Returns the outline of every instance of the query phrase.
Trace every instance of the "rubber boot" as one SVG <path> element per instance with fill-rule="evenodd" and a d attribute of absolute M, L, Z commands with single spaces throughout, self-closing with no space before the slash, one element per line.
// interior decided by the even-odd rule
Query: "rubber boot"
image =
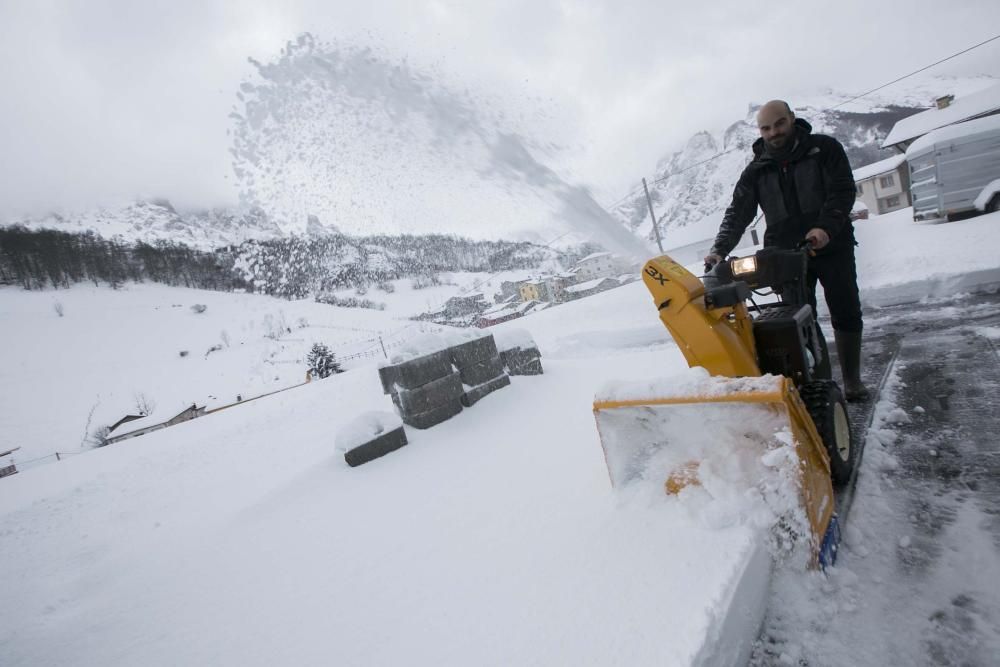
<path fill-rule="evenodd" d="M 846 400 L 851 402 L 864 401 L 869 398 L 869 391 L 863 384 L 861 380 L 861 348 L 862 336 L 861 332 L 849 332 L 835 331 L 835 338 L 844 384 L 844 393 Z"/>

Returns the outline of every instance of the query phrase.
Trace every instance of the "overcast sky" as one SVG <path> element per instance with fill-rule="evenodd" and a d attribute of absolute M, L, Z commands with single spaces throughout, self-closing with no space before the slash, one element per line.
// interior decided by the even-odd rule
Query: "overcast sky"
<path fill-rule="evenodd" d="M 825 86 L 859 93 L 1000 33 L 1000 1 L 984 0 L 942 2 L 938 0 L 751 3 L 644 1 L 625 2 L 344 0 L 262 2 L 226 0 L 0 0 L 0 215 L 97 204 L 138 196 L 162 196 L 182 206 L 224 205 L 235 201 L 226 134 L 238 84 L 255 74 L 246 59 L 272 60 L 287 40 L 306 30 L 320 38 L 367 42 L 417 63 L 429 63 L 482 90 L 513 91 L 563 128 L 558 139 L 576 147 L 558 169 L 571 170 L 607 202 L 653 171 L 657 159 L 700 129 L 718 129 L 745 115 L 748 101 L 795 96 Z M 1000 39 L 937 69 L 942 75 L 1000 74 Z"/>

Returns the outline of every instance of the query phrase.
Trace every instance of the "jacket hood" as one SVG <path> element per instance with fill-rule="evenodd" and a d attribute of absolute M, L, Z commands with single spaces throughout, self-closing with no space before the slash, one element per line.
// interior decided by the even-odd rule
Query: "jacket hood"
<path fill-rule="evenodd" d="M 812 128 L 811 124 L 805 120 L 797 117 L 792 124 L 796 129 L 798 137 L 802 137 L 811 134 Z M 767 160 L 771 159 L 765 155 L 765 146 L 763 138 L 759 138 L 752 144 L 752 148 L 755 158 L 759 160 Z"/>

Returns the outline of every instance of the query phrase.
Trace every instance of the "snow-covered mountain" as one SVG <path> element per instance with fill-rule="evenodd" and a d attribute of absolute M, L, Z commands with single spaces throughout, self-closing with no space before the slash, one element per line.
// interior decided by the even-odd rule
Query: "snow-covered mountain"
<path fill-rule="evenodd" d="M 194 248 L 207 250 L 230 245 L 236 245 L 249 240 L 268 240 L 282 238 L 286 235 L 277 223 L 265 212 L 259 209 L 241 211 L 221 208 L 179 212 L 165 199 L 130 202 L 116 207 L 103 207 L 88 211 L 53 213 L 39 217 L 23 217 L 4 221 L 5 226 L 17 225 L 32 229 L 52 229 L 69 233 L 91 232 L 108 239 L 114 238 L 128 242 L 143 242 L 151 244 L 161 240 L 184 244 Z M 310 224 L 310 234 L 320 235 L 326 228 Z"/>
<path fill-rule="evenodd" d="M 751 145 L 758 137 L 754 117 L 762 102 L 749 103 L 745 118 L 718 132 L 702 131 L 691 137 L 683 148 L 660 159 L 650 182 L 650 191 L 665 247 L 670 248 L 713 238 L 740 172 L 751 159 Z M 947 94 L 966 95 L 998 83 L 996 79 L 986 76 L 966 78 L 932 77 L 904 86 L 894 87 L 854 100 L 855 95 L 829 90 L 798 100 L 790 100 L 797 116 L 810 122 L 814 132 L 835 136 L 844 144 L 853 167 L 859 167 L 888 157 L 888 153 L 879 147 L 881 142 L 897 121 L 929 107 L 937 97 Z M 654 238 L 645 195 L 640 186 L 612 211 L 628 228 L 650 240 Z"/>

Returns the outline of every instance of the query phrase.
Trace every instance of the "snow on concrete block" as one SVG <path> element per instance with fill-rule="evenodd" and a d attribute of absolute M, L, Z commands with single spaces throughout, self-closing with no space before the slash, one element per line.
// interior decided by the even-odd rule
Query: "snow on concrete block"
<path fill-rule="evenodd" d="M 421 414 L 450 404 L 461 397 L 464 390 L 460 374 L 456 371 L 446 376 L 423 385 L 414 389 L 399 389 L 397 396 L 399 408 L 403 414 Z"/>
<path fill-rule="evenodd" d="M 462 403 L 457 399 L 452 402 L 429 411 L 417 414 L 408 414 L 404 412 L 403 417 L 403 421 L 405 424 L 418 429 L 426 429 L 443 422 L 458 414 L 462 411 Z"/>
<path fill-rule="evenodd" d="M 392 393 L 401 389 L 415 389 L 430 382 L 446 377 L 452 373 L 451 357 L 448 349 L 444 349 L 421 356 L 408 359 L 402 362 L 380 368 L 379 373 L 382 381 L 383 389 L 386 393 Z"/>
<path fill-rule="evenodd" d="M 497 333 L 497 343 L 502 360 L 510 375 L 531 375 L 542 374 L 542 368 L 540 360 L 541 354 L 534 340 L 528 331 L 521 329 L 515 329 Z"/>
<path fill-rule="evenodd" d="M 510 381 L 509 376 L 504 373 L 486 382 L 471 388 L 464 393 L 461 398 L 462 405 L 466 407 L 470 407 L 489 394 L 499 389 L 510 385 Z"/>
<path fill-rule="evenodd" d="M 501 353 L 505 365 L 510 375 L 533 375 L 542 374 L 542 369 L 539 350 L 535 347 L 529 348 L 514 348 Z"/>
<path fill-rule="evenodd" d="M 345 425 L 338 433 L 335 439 L 336 451 L 342 451 L 346 462 L 349 466 L 354 467 L 385 455 L 406 445 L 407 441 L 403 425 L 398 416 L 387 412 L 371 412 L 362 415 Z"/>
<path fill-rule="evenodd" d="M 424 333 L 406 341 L 396 350 L 391 359 L 392 364 L 398 364 L 418 358 L 432 355 L 438 352 L 445 351 L 451 344 L 449 337 L 443 335 Z"/>
<path fill-rule="evenodd" d="M 460 370 L 479 363 L 489 360 L 498 355 L 496 343 L 492 335 L 486 335 L 455 344 L 450 349 L 453 362 Z"/>
<path fill-rule="evenodd" d="M 531 348 L 537 349 L 537 345 L 530 333 L 524 329 L 512 329 L 499 331 L 495 333 L 495 338 L 498 349 L 502 351 L 518 348 L 526 349 Z"/>
<path fill-rule="evenodd" d="M 492 357 L 480 362 L 459 367 L 462 383 L 471 387 L 475 387 L 496 378 L 504 372 L 504 364 L 498 353 Z"/>

